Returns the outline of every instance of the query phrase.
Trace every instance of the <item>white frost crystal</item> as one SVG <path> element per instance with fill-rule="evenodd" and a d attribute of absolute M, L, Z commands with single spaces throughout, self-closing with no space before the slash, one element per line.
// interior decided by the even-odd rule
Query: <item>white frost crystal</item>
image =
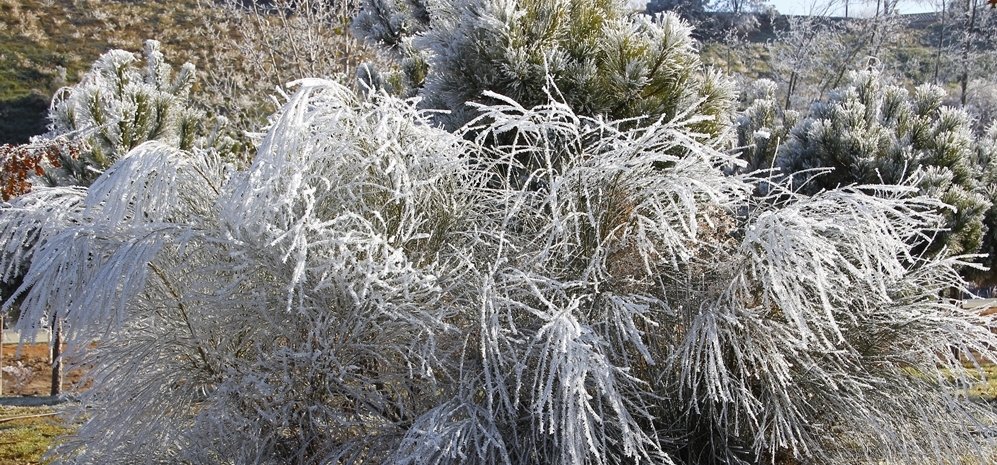
<path fill-rule="evenodd" d="M 529 109 L 495 93 L 467 137 L 433 127 L 411 102 L 380 95 L 358 97 L 337 83 L 304 81 L 270 126 L 251 168 L 234 173 L 209 152 L 186 153 L 160 143 L 144 143 L 106 170 L 89 190 L 37 189 L 0 209 L 0 271 L 26 269 L 21 327 L 59 310 L 73 341 L 101 340 L 89 353 L 91 388 L 82 395 L 87 423 L 56 451 L 58 463 L 399 463 L 410 464 L 757 463 L 787 454 L 808 463 L 937 463 L 992 451 L 984 435 L 996 419 L 992 407 L 967 400 L 960 392 L 975 375 L 952 351 L 992 361 L 997 343 L 990 320 L 937 297 L 963 284 L 954 268 L 964 261 L 912 255 L 909 243 L 936 230 L 939 203 L 905 186 L 856 187 L 807 196 L 771 186 L 766 197 L 753 196 L 753 179 L 723 174 L 735 160 L 703 143 L 689 128 L 697 114 L 636 128 L 577 114 L 557 100 Z M 27 230 L 38 232 L 32 252 L 22 250 Z"/>

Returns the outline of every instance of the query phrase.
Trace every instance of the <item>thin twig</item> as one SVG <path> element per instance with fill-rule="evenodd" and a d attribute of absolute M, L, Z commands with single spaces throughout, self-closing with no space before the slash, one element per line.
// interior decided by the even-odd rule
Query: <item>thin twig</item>
<path fill-rule="evenodd" d="M 54 416 L 58 414 L 57 412 L 51 412 L 49 413 L 36 414 L 28 415 L 18 416 L 0 419 L 0 423 L 4 423 L 17 420 L 34 418 L 43 417 Z"/>

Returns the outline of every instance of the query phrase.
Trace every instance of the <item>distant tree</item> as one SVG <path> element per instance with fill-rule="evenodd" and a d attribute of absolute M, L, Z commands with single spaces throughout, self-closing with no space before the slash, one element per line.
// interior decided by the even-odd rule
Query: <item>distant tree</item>
<path fill-rule="evenodd" d="M 810 15 L 786 17 L 788 29 L 776 31 L 776 39 L 768 44 L 770 55 L 770 65 L 775 78 L 782 84 L 784 95 L 781 99 L 781 106 L 785 109 L 805 109 L 809 102 L 819 98 L 819 91 L 835 78 L 835 72 L 828 73 L 828 69 L 835 70 L 842 64 L 835 62 L 841 59 L 845 52 L 845 44 L 842 37 L 847 31 L 840 23 L 832 21 L 827 17 L 828 10 L 813 11 Z"/>
<path fill-rule="evenodd" d="M 960 101 L 961 105 L 966 106 L 971 75 L 990 77 L 997 71 L 997 12 L 985 6 L 983 0 L 954 1 L 950 11 L 954 14 L 963 18 L 958 52 L 959 60 L 959 71 Z"/>
<path fill-rule="evenodd" d="M 990 124 L 997 119 L 997 77 L 992 77 L 988 78 L 980 78 L 969 81 L 965 109 L 973 118 L 974 124 L 974 133 L 981 134 L 985 134 L 989 128 Z"/>
<path fill-rule="evenodd" d="M 745 21 L 749 15 L 761 12 L 766 8 L 766 2 L 761 0 L 651 0 L 646 3 L 645 11 L 649 14 L 654 14 L 662 12 L 673 12 L 693 22 L 708 21 L 710 15 L 719 15 L 728 17 L 724 21 L 728 24 L 735 24 Z"/>
<path fill-rule="evenodd" d="M 281 93 L 287 83 L 306 77 L 332 79 L 351 85 L 354 81 L 354 71 L 362 62 L 376 60 L 371 50 L 349 33 L 348 29 L 359 2 L 347 0 L 220 0 L 212 4 L 217 14 L 206 16 L 200 34 L 204 40 L 226 45 L 217 47 L 220 52 L 209 56 L 201 76 L 204 105 L 217 114 L 226 117 L 239 131 L 256 131 L 281 104 Z"/>
<path fill-rule="evenodd" d="M 705 18 L 710 3 L 704 0 L 651 0 L 646 3 L 645 12 L 651 15 L 666 12 L 672 12 L 690 21 L 697 22 Z"/>

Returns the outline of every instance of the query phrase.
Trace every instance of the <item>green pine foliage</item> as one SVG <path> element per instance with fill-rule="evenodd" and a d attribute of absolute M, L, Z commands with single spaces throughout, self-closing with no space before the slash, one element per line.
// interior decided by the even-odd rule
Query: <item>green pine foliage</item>
<path fill-rule="evenodd" d="M 189 94 L 197 78 L 194 66 L 187 62 L 176 71 L 165 60 L 157 41 L 150 40 L 145 43 L 144 64 L 133 53 L 122 50 L 111 50 L 100 57 L 79 84 L 61 89 L 54 99 L 50 112 L 51 127 L 47 139 L 64 138 L 84 146 L 81 158 L 63 160 L 63 170 L 71 179 L 68 183 L 88 185 L 102 171 L 143 142 L 155 140 L 183 150 L 191 149 L 200 133 L 203 119 L 202 113 L 194 108 Z M 52 184 L 67 184 L 65 180 L 52 180 Z"/>
<path fill-rule="evenodd" d="M 415 34 L 424 31 L 429 23 L 429 13 L 425 0 L 367 0 L 362 3 L 362 8 L 354 19 L 352 28 L 355 33 L 366 41 L 378 44 L 386 48 L 401 47 L 404 42 Z"/>
<path fill-rule="evenodd" d="M 938 253 L 944 249 L 949 254 L 976 253 L 987 229 L 982 220 L 991 204 L 979 174 L 983 169 L 975 155 L 971 119 L 964 110 L 943 106 L 944 90 L 933 85 L 924 85 L 911 89 L 891 84 L 880 71 L 871 68 L 865 71 L 851 72 L 849 84 L 835 92 L 828 100 L 813 105 L 808 116 L 794 126 L 778 154 L 777 165 L 785 172 L 792 175 L 799 189 L 808 194 L 854 184 L 915 184 L 924 192 L 942 200 L 951 207 L 944 212 L 945 221 L 938 232 L 927 240 L 927 252 Z"/>
<path fill-rule="evenodd" d="M 776 95 L 779 86 L 774 82 L 765 78 L 749 83 L 744 96 L 744 110 L 737 115 L 737 144 L 739 155 L 746 163 L 738 169 L 744 173 L 773 169 L 778 150 L 788 137 L 788 133 L 800 116 L 793 110 L 785 111 L 779 106 Z"/>
<path fill-rule="evenodd" d="M 988 270 L 971 271 L 970 275 L 977 284 L 990 286 L 997 285 L 997 273 L 993 273 L 997 268 L 997 121 L 992 121 L 974 145 L 976 165 L 983 169 L 975 173 L 981 177 L 984 196 L 990 201 L 992 206 L 986 213 L 983 221 L 987 228 L 982 240 L 982 244 L 979 252 L 987 255 L 985 262 Z"/>
<path fill-rule="evenodd" d="M 526 108 L 549 102 L 550 79 L 559 91 L 556 97 L 569 105 L 579 114 L 619 119 L 638 118 L 645 126 L 660 117 L 670 121 L 686 113 L 705 116 L 690 129 L 713 137 L 725 133 L 732 123 L 730 116 L 735 93 L 731 80 L 701 63 L 690 26 L 673 13 L 652 17 L 630 12 L 620 0 L 488 0 L 468 1 L 447 0 L 428 5 L 429 26 L 413 42 L 415 53 L 424 58 L 428 68 L 415 67 L 411 60 L 401 64 L 425 75 L 407 79 L 414 85 L 420 85 L 424 108 L 448 111 L 439 117 L 448 128 L 456 130 L 479 115 L 469 102 L 496 103 L 482 95 L 488 90 L 514 99 Z M 412 10 L 407 2 L 370 2 L 366 3 L 356 26 L 368 39 L 389 45 L 401 43 L 398 32 L 419 23 L 403 13 Z M 374 11 L 381 11 L 382 21 L 372 21 Z"/>

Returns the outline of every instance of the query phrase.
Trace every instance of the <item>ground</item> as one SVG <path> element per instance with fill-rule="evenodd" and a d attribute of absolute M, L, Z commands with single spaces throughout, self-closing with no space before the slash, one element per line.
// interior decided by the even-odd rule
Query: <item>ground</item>
<path fill-rule="evenodd" d="M 49 344 L 30 344 L 19 348 L 14 344 L 4 344 L 2 361 L 3 373 L 3 385 L 2 396 L 49 396 L 51 387 L 51 365 L 49 361 Z M 67 373 L 64 379 L 64 386 L 67 390 L 80 379 L 80 372 Z"/>
<path fill-rule="evenodd" d="M 41 463 L 45 451 L 60 436 L 71 431 L 71 422 L 57 415 L 61 407 L 57 405 L 42 405 L 54 402 L 48 397 L 51 385 L 51 369 L 48 344 L 28 344 L 19 348 L 13 344 L 4 344 L 3 349 L 2 366 L 7 368 L 3 374 L 3 395 L 0 399 L 0 465 L 32 465 Z M 81 378 L 81 372 L 68 372 L 64 382 L 64 390 L 68 391 Z"/>
<path fill-rule="evenodd" d="M 0 406 L 0 465 L 25 465 L 42 463 L 43 454 L 53 442 L 60 436 L 70 431 L 66 424 L 66 420 L 56 415 L 58 407 L 42 406 L 27 407 L 7 406 Z"/>

